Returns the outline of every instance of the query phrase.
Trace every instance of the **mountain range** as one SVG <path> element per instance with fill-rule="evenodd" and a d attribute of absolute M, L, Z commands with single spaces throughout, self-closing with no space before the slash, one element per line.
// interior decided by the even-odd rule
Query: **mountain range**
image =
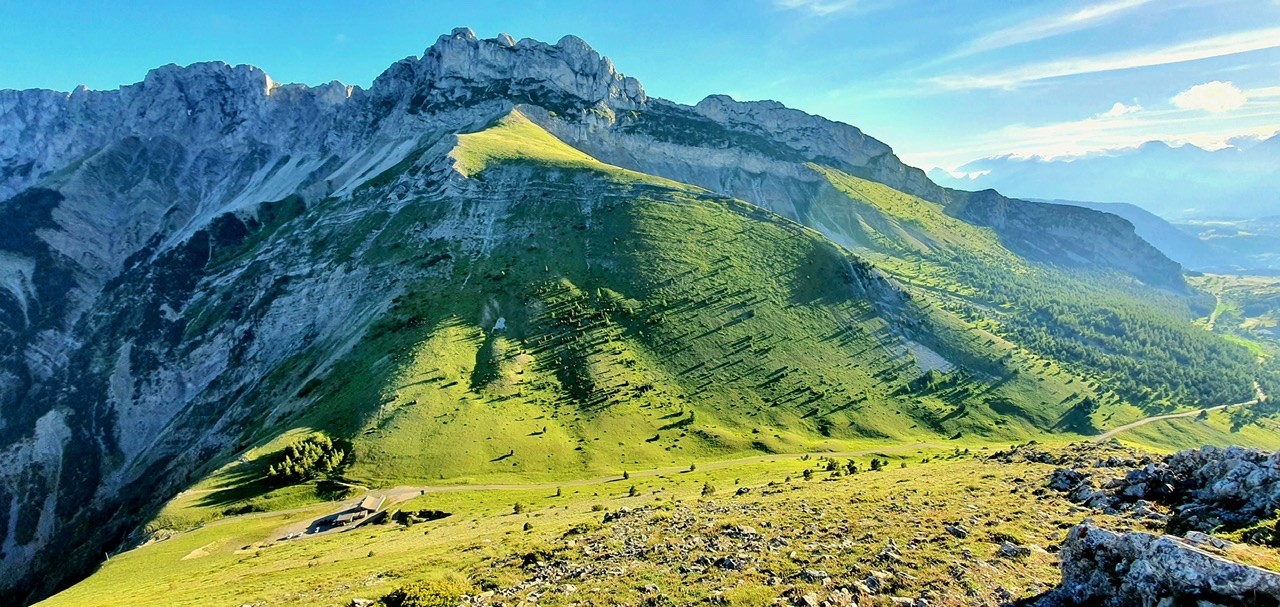
<path fill-rule="evenodd" d="M 1251 219 L 1280 213 L 1280 132 L 1267 138 L 1238 138 L 1222 149 L 1208 150 L 1189 144 L 1174 146 L 1156 140 L 1134 148 L 1098 152 L 1079 157 L 1049 158 L 1005 155 L 974 160 L 951 172 L 941 169 L 932 169 L 928 174 L 938 184 L 965 189 L 993 188 L 1011 196 L 1089 201 L 1120 201 L 1135 204 L 1152 213 L 1168 219 L 1207 218 Z"/>
<path fill-rule="evenodd" d="M 1187 286 L 1181 267 L 1136 234 L 1132 223 L 1107 212 L 942 188 L 860 129 L 768 102 L 741 102 L 715 94 L 692 106 L 656 99 L 576 36 L 551 44 L 456 29 L 423 53 L 392 64 L 369 88 L 277 84 L 258 68 L 212 63 L 155 68 L 141 82 L 112 91 L 0 91 L 0 518 L 0 592 L 24 602 L 47 596 L 90 572 L 104 555 L 185 524 L 156 518 L 166 502 L 197 483 L 217 479 L 203 511 L 214 517 L 239 512 L 273 489 L 259 452 L 279 453 L 301 432 L 322 432 L 343 448 L 342 478 L 367 485 L 554 478 L 750 453 L 778 453 L 922 441 L 1013 441 L 1048 435 L 1086 436 L 1153 412 L 1247 400 L 1280 377 L 1273 364 L 1193 324 L 1213 309 L 1214 299 Z"/>

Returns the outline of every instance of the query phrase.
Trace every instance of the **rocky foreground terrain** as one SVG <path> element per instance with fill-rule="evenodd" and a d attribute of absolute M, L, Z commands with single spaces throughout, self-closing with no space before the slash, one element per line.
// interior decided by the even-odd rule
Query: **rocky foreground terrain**
<path fill-rule="evenodd" d="M 1206 532 L 1234 530 L 1236 539 L 1276 546 L 1276 508 L 1280 501 L 1280 458 L 1276 454 L 1234 447 L 1227 449 L 1206 448 L 1181 452 L 1159 461 L 1112 456 L 1093 460 L 1093 467 L 1109 471 L 1098 474 L 1080 470 L 1089 463 L 1074 459 L 1072 468 L 1057 468 L 1050 477 L 1048 488 L 1068 493 L 1070 499 L 1105 513 L 1121 513 L 1150 527 L 1185 533 L 1184 537 L 1136 532 L 1115 533 L 1086 522 L 1071 531 L 1061 550 L 1063 585 L 1040 600 L 1037 605 L 1134 604 L 1261 605 L 1280 602 L 1280 576 L 1273 571 L 1231 560 L 1240 547 Z M 1123 477 L 1110 470 L 1125 470 Z"/>

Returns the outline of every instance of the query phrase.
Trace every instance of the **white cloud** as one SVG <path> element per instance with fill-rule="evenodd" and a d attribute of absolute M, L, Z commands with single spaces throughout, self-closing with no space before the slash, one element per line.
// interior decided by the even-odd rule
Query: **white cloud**
<path fill-rule="evenodd" d="M 1099 115 L 1100 118 L 1111 117 L 1118 117 L 1142 111 L 1143 108 L 1135 102 L 1133 105 L 1126 105 L 1121 102 L 1116 102 L 1109 110 Z"/>
<path fill-rule="evenodd" d="M 1197 85 L 1179 93 L 1170 100 L 1173 105 L 1181 109 L 1192 109 L 1201 110 L 1212 113 L 1218 113 L 1239 108 L 1247 102 L 1247 95 L 1231 82 L 1212 81 Z"/>
<path fill-rule="evenodd" d="M 1053 78 L 1186 62 L 1259 50 L 1280 47 L 1280 27 L 1228 34 L 1164 47 L 1154 47 L 1105 55 L 1072 58 L 1063 60 L 1031 64 L 983 75 L 956 75 L 933 78 L 933 83 L 945 89 L 956 90 L 1013 88 L 1026 83 Z"/>
<path fill-rule="evenodd" d="M 993 32 L 977 39 L 959 51 L 952 57 L 960 57 L 1044 39 L 1087 28 L 1110 19 L 1124 12 L 1152 2 L 1154 0 L 1111 0 L 1070 11 L 1046 16 Z"/>
<path fill-rule="evenodd" d="M 853 7 L 858 4 L 858 0 L 774 0 L 775 6 L 785 9 L 796 9 L 803 10 L 818 15 L 827 15 L 845 10 Z"/>

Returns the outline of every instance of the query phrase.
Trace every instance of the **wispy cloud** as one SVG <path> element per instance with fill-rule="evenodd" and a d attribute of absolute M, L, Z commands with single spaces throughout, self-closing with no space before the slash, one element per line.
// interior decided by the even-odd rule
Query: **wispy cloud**
<path fill-rule="evenodd" d="M 1150 3 L 1154 0 L 1113 0 L 1087 6 L 1071 11 L 1040 17 L 990 33 L 975 40 L 955 53 L 952 58 L 961 57 L 1044 39 L 1088 28 L 1107 21 L 1125 12 Z"/>
<path fill-rule="evenodd" d="M 858 0 L 774 0 L 774 5 L 780 8 L 787 9 L 803 10 L 816 15 L 827 15 L 853 8 L 859 4 Z"/>
<path fill-rule="evenodd" d="M 1206 116 L 1202 108 L 1167 107 L 1163 109 L 1149 109 L 1117 102 L 1110 109 L 1082 119 L 1040 124 L 1013 124 L 957 142 L 954 147 L 924 151 L 899 151 L 905 160 L 917 166 L 937 166 L 954 170 L 977 158 L 1004 155 L 1019 157 L 1068 158 L 1133 147 L 1149 141 L 1163 141 L 1170 144 L 1190 143 L 1206 149 L 1217 149 L 1232 144 L 1233 139 L 1243 137 L 1265 137 L 1280 132 L 1280 103 L 1271 100 L 1280 98 L 1280 87 L 1263 87 L 1239 91 L 1249 101 L 1235 109 Z"/>
<path fill-rule="evenodd" d="M 1280 86 L 1276 86 L 1274 87 L 1262 87 L 1248 90 L 1243 92 L 1249 100 L 1266 99 L 1280 99 Z"/>
<path fill-rule="evenodd" d="M 1224 35 L 1162 47 L 1152 47 L 1103 55 L 1078 57 L 1062 60 L 1029 64 L 988 74 L 955 74 L 931 79 L 932 84 L 947 90 L 995 89 L 1000 88 L 1011 89 L 1027 83 L 1054 78 L 1179 63 L 1280 47 L 1280 26 Z"/>

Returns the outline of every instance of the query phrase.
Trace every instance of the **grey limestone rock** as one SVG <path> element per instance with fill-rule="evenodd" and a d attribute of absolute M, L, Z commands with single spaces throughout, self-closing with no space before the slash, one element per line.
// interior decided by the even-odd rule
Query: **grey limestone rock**
<path fill-rule="evenodd" d="M 1280 574 L 1233 561 L 1203 549 L 1217 542 L 1199 542 L 1167 535 L 1161 536 L 1138 532 L 1118 533 L 1106 530 L 1087 522 L 1072 529 L 1062 547 L 1061 555 L 1062 585 L 1038 601 L 1037 605 L 1099 605 L 1112 606 L 1143 605 L 1274 605 L 1280 602 Z"/>

